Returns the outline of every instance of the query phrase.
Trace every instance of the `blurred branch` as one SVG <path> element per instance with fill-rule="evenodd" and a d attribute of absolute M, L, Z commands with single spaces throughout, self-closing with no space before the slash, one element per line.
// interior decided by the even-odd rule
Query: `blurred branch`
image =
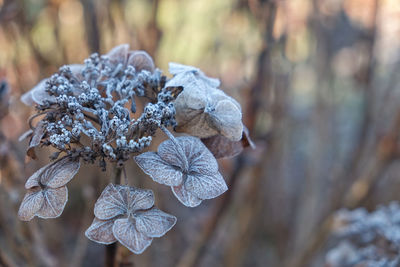
<path fill-rule="evenodd" d="M 94 0 L 81 0 L 82 6 L 83 4 L 85 23 L 85 27 L 87 38 L 91 53 L 98 52 L 100 52 L 100 34 L 97 20 L 98 18 L 96 10 L 96 8 Z"/>

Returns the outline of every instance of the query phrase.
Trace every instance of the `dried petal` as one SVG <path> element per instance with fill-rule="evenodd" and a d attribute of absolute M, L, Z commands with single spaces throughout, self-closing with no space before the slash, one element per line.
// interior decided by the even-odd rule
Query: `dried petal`
<path fill-rule="evenodd" d="M 133 213 L 134 211 L 141 210 L 145 210 L 151 208 L 154 204 L 154 195 L 152 190 L 141 189 L 132 187 L 124 186 L 123 186 L 128 193 L 127 196 L 128 207 L 131 212 Z"/>
<path fill-rule="evenodd" d="M 194 195 L 201 199 L 211 199 L 216 197 L 222 194 L 228 189 L 226 184 L 221 174 L 218 172 L 213 175 L 204 175 L 200 174 L 192 175 L 188 175 L 185 185 L 186 190 L 190 192 Z"/>
<path fill-rule="evenodd" d="M 186 185 L 182 184 L 181 185 L 173 187 L 171 187 L 172 190 L 177 199 L 183 204 L 188 207 L 195 207 L 199 205 L 202 201 L 202 200 L 190 192 L 186 190 L 185 186 Z"/>
<path fill-rule="evenodd" d="M 27 180 L 25 184 L 25 188 L 27 189 L 31 189 L 31 188 L 40 186 L 39 182 L 40 178 L 40 177 L 44 171 L 50 164 L 47 165 L 41 168 L 31 175 Z"/>
<path fill-rule="evenodd" d="M 86 237 L 91 240 L 98 243 L 105 244 L 110 244 L 116 242 L 116 239 L 113 234 L 112 228 L 115 220 L 100 220 L 96 218 L 95 218 L 90 226 L 85 232 Z"/>
<path fill-rule="evenodd" d="M 211 152 L 214 156 L 216 158 L 224 158 L 233 157 L 239 154 L 243 151 L 243 139 L 240 141 L 232 141 L 224 136 L 220 135 L 216 135 L 211 137 L 202 139 L 202 141 L 205 145 Z"/>
<path fill-rule="evenodd" d="M 199 139 L 194 137 L 188 136 L 178 137 L 176 139 L 184 153 L 184 157 L 181 156 L 178 149 L 175 144 L 171 140 L 167 140 L 160 144 L 158 148 L 158 153 L 162 159 L 175 166 L 179 166 L 180 167 L 184 165 L 182 161 L 186 160 L 188 165 L 188 170 L 186 171 L 192 172 L 208 174 L 212 174 L 218 171 L 218 164 L 214 157 L 211 153 Z M 178 161 L 180 158 L 180 162 Z"/>
<path fill-rule="evenodd" d="M 109 57 L 110 63 L 114 64 L 116 65 L 120 63 L 120 64 L 125 65 L 127 61 L 129 48 L 129 44 L 122 44 L 111 49 L 111 50 L 105 55 Z"/>
<path fill-rule="evenodd" d="M 172 74 L 176 76 L 180 74 L 183 74 L 192 73 L 195 75 L 196 79 L 198 79 L 205 83 L 209 86 L 214 87 L 219 87 L 220 83 L 219 79 L 211 78 L 207 77 L 200 69 L 194 67 L 172 62 L 170 63 L 169 64 L 169 72 Z M 181 85 L 184 86 L 184 84 Z"/>
<path fill-rule="evenodd" d="M 132 65 L 138 73 L 139 71 L 146 70 L 152 72 L 154 71 L 155 67 L 153 60 L 150 55 L 146 52 L 141 50 L 136 50 L 138 51 L 131 51 L 128 60 L 128 65 Z"/>
<path fill-rule="evenodd" d="M 175 216 L 166 213 L 156 208 L 151 208 L 153 209 L 147 211 L 143 211 L 135 213 L 136 229 L 140 232 L 150 237 L 161 237 L 172 228 L 175 224 L 177 220 Z"/>
<path fill-rule="evenodd" d="M 97 218 L 103 220 L 107 220 L 126 213 L 127 209 L 126 201 L 121 194 L 119 188 L 112 184 L 109 184 L 103 191 L 101 195 L 98 199 L 95 204 L 94 213 Z"/>
<path fill-rule="evenodd" d="M 69 182 L 76 174 L 79 170 L 80 166 L 79 158 L 75 159 L 68 156 L 66 156 L 55 162 L 48 165 L 46 169 L 42 175 L 40 179 L 41 183 L 49 187 L 53 188 L 57 188 L 63 186 Z"/>
<path fill-rule="evenodd" d="M 163 184 L 170 186 L 175 186 L 179 185 L 182 181 L 182 174 L 181 170 L 173 167 L 166 162 L 162 160 L 158 154 L 154 152 L 147 152 L 135 157 L 135 160 L 139 167 L 155 181 L 158 183 Z"/>
<path fill-rule="evenodd" d="M 27 155 L 33 159 L 36 159 L 36 156 L 34 148 L 39 145 L 45 133 L 46 129 L 46 123 L 43 121 L 39 121 L 35 129 L 34 129 L 32 137 L 30 141 L 29 146 L 26 153 L 27 153 Z"/>
<path fill-rule="evenodd" d="M 49 218 L 55 218 L 60 216 L 67 202 L 68 198 L 68 191 L 66 186 L 65 186 L 58 188 L 54 189 L 52 188 L 48 188 L 42 191 L 44 199 L 44 202 L 41 208 L 36 212 L 36 216 L 46 219 Z"/>
<path fill-rule="evenodd" d="M 21 135 L 18 139 L 19 142 L 21 142 L 29 137 L 31 137 L 33 133 L 34 132 L 30 129 L 28 130 Z"/>
<path fill-rule="evenodd" d="M 115 237 L 120 243 L 126 247 L 131 251 L 136 254 L 140 254 L 152 243 L 152 238 L 147 236 L 144 234 L 137 231 L 131 219 L 126 218 L 124 219 L 117 219 L 113 226 L 113 233 Z"/>
<path fill-rule="evenodd" d="M 43 79 L 33 88 L 32 89 L 21 96 L 21 101 L 27 105 L 32 105 L 35 103 L 39 104 L 43 104 L 45 100 L 52 102 L 56 101 L 54 96 L 50 96 L 46 91 L 46 85 L 47 79 Z"/>
<path fill-rule="evenodd" d="M 30 190 L 26 193 L 22 202 L 19 209 L 18 214 L 19 219 L 23 220 L 24 221 L 29 221 L 34 217 L 36 213 L 42 206 L 44 202 L 44 198 L 42 192 L 40 189 L 41 188 L 37 188 L 33 190 Z"/>

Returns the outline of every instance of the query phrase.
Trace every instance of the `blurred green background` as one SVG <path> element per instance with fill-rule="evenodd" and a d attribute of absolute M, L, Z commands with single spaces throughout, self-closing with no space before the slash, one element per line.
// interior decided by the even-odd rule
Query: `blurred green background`
<path fill-rule="evenodd" d="M 139 257 L 119 248 L 118 257 L 122 266 L 324 266 L 325 253 L 330 247 L 331 213 L 342 207 L 353 208 L 363 206 L 373 210 L 376 205 L 400 199 L 399 135 L 400 131 L 400 2 L 396 0 L 122 0 L 0 0 L 0 77 L 10 83 L 9 109 L 0 122 L 0 266 L 104 266 L 105 247 L 86 240 L 84 232 L 91 222 L 94 201 L 111 178 L 110 172 L 102 173 L 92 166 L 85 166 L 69 186 L 70 200 L 61 218 L 46 221 L 36 219 L 28 223 L 17 221 L 17 210 L 24 193 L 24 181 L 30 174 L 48 161 L 48 150 L 39 151 L 39 162 L 27 162 L 25 156 L 26 142 L 18 143 L 18 136 L 28 129 L 27 119 L 35 110 L 19 102 L 19 96 L 66 64 L 80 63 L 93 52 L 105 53 L 118 44 L 129 43 L 132 49 L 145 50 L 154 57 L 156 65 L 168 75 L 168 62 L 177 62 L 201 68 L 207 75 L 221 79 L 221 88 L 242 104 L 244 122 L 257 146 L 255 150 L 247 149 L 237 158 L 220 160 L 220 168 L 230 188 L 227 193 L 194 209 L 183 207 L 172 195 L 169 189 L 151 182 L 132 162 L 128 174 L 133 185 L 154 189 L 159 208 L 179 217 L 177 225 L 163 238 L 154 240 L 152 246 Z"/>

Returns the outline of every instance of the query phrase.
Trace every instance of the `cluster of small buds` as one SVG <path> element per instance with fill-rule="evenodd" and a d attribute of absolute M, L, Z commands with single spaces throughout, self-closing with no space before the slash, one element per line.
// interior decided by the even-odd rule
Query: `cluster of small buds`
<path fill-rule="evenodd" d="M 215 198 L 225 192 L 228 188 L 218 168 L 216 158 L 236 156 L 247 144 L 252 144 L 241 120 L 241 109 L 239 103 L 218 89 L 219 81 L 205 76 L 201 71 L 193 67 L 170 63 L 170 71 L 174 76 L 169 80 L 155 67 L 152 58 L 144 51 L 129 51 L 129 45 L 120 45 L 102 57 L 95 53 L 84 61 L 84 65 L 61 66 L 58 73 L 43 81 L 20 98 L 27 104 L 36 104 L 37 113 L 28 121 L 32 129 L 23 136 L 31 136 L 27 155 L 35 159 L 34 147 L 40 146 L 52 146 L 59 150 L 50 157 L 54 161 L 35 172 L 27 181 L 25 185 L 27 192 L 20 206 L 19 217 L 23 220 L 30 220 L 34 217 L 53 218 L 60 216 L 68 199 L 67 184 L 79 170 L 81 160 L 85 163 L 97 163 L 102 170 L 106 170 L 107 162 L 116 162 L 116 168 L 123 169 L 125 163 L 133 158 L 140 168 L 156 182 L 169 186 L 178 200 L 187 207 L 195 207 L 205 200 Z M 97 201 L 94 210 L 95 218 L 85 234 L 91 240 L 105 245 L 118 241 L 136 254 L 142 253 L 156 237 L 161 237 L 175 225 L 176 218 L 155 208 L 153 191 L 129 187 L 125 170 L 125 185 L 111 184 L 107 186 Z M 144 152 L 150 145 L 159 128 L 170 138 L 160 144 L 157 152 Z M 168 125 L 193 136 L 176 137 L 168 130 Z M 136 101 L 140 98 L 144 107 L 141 114 L 137 117 Z M 33 119 L 41 117 L 40 121 L 33 127 Z"/>
<path fill-rule="evenodd" d="M 381 206 L 376 210 L 370 213 L 365 208 L 360 208 L 352 211 L 346 210 L 341 210 L 337 212 L 335 224 L 339 226 L 334 231 L 334 238 L 337 245 L 328 252 L 326 256 L 326 265 L 330 267 L 364 266 L 369 267 L 394 267 L 400 265 L 400 257 L 398 253 L 400 250 L 400 205 L 396 201 L 386 206 Z"/>

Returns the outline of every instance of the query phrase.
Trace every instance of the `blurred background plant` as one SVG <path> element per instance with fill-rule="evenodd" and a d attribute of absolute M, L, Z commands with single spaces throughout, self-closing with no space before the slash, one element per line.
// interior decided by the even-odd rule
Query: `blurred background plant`
<path fill-rule="evenodd" d="M 18 136 L 28 129 L 26 120 L 34 111 L 20 102 L 19 97 L 44 78 L 48 77 L 64 64 L 80 63 L 93 52 L 104 53 L 117 44 L 129 43 L 132 49 L 147 50 L 160 69 L 167 70 L 167 63 L 172 61 L 199 67 L 210 76 L 220 78 L 224 91 L 239 101 L 243 108 L 243 118 L 257 146 L 256 150 L 246 150 L 237 158 L 220 160 L 220 169 L 230 189 L 220 198 L 208 201 L 196 209 L 182 208 L 167 188 L 153 183 L 133 164 L 126 170 L 138 186 L 153 189 L 158 196 L 156 206 L 175 215 L 179 222 L 163 239 L 157 240 L 143 255 L 137 256 L 122 250 L 117 255 L 128 266 L 321 266 L 329 261 L 333 247 L 332 232 L 335 227 L 336 211 L 342 208 L 364 207 L 373 211 L 377 205 L 399 200 L 400 66 L 400 2 L 396 0 L 180 0 L 0 0 L 0 79 L 8 80 L 9 90 L 5 84 L 0 87 L 0 266 L 104 266 L 104 246 L 88 241 L 83 232 L 91 224 L 93 203 L 113 175 L 87 167 L 71 182 L 69 202 L 60 218 L 45 221 L 36 219 L 28 223 L 17 220 L 17 210 L 24 193 L 24 181 L 34 171 L 48 162 L 49 150 L 37 150 L 41 162 L 25 161 L 26 142 L 18 142 Z"/>

